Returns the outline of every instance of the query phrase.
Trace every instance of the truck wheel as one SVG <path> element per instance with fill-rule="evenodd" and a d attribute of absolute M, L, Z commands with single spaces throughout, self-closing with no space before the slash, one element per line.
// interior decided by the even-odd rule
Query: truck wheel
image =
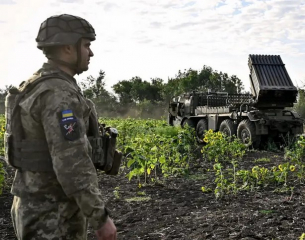
<path fill-rule="evenodd" d="M 186 125 L 187 125 L 192 128 L 194 127 L 194 125 L 193 121 L 189 119 L 185 119 L 184 121 L 183 119 L 182 125 L 181 125 L 183 129 Z"/>
<path fill-rule="evenodd" d="M 223 133 L 229 137 L 231 137 L 237 133 L 237 128 L 235 124 L 234 124 L 232 120 L 228 119 L 224 120 L 223 120 L 220 125 L 219 131 Z"/>
<path fill-rule="evenodd" d="M 203 143 L 205 141 L 203 141 L 206 129 L 207 130 L 208 130 L 208 126 L 207 121 L 206 119 L 202 119 L 198 121 L 196 128 L 196 134 L 197 140 L 199 143 Z"/>
<path fill-rule="evenodd" d="M 246 120 L 242 120 L 239 124 L 237 130 L 237 136 L 245 145 L 249 146 L 252 144 L 253 147 L 256 148 L 259 146 L 260 142 L 260 136 L 257 136 L 256 133 L 255 128 L 255 124 L 249 120 L 248 119 Z"/>

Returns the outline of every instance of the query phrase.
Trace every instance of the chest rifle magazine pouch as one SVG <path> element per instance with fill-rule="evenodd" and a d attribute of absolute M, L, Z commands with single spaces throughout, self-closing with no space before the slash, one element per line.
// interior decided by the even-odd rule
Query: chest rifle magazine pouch
<path fill-rule="evenodd" d="M 104 164 L 105 166 L 104 158 L 103 141 L 104 140 L 100 137 L 89 137 L 89 139 L 92 149 L 92 161 L 94 165 L 97 169 L 103 170 Z"/>
<path fill-rule="evenodd" d="M 104 170 L 105 163 L 104 144 L 103 132 L 100 131 L 96 114 L 92 113 L 91 113 L 89 117 L 89 129 L 87 133 L 88 137 L 92 150 L 92 154 L 91 159 L 96 169 L 103 170 Z"/>

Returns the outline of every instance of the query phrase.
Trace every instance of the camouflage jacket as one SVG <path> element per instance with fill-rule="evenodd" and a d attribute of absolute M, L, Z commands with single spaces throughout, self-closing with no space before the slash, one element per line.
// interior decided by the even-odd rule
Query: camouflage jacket
<path fill-rule="evenodd" d="M 46 139 L 53 164 L 53 172 L 35 172 L 16 170 L 15 177 L 13 182 L 11 191 L 13 195 L 23 198 L 36 198 L 48 199 L 55 202 L 74 202 L 73 207 L 67 205 L 63 213 L 67 218 L 73 215 L 76 210 L 80 209 L 93 228 L 97 229 L 105 222 L 106 218 L 103 199 L 98 186 L 98 182 L 96 170 L 90 158 L 91 151 L 91 147 L 86 134 L 89 124 L 89 115 L 91 111 L 95 111 L 93 103 L 83 97 L 75 79 L 62 71 L 57 69 L 66 80 L 57 77 L 49 79 L 40 83 L 26 95 L 19 105 L 21 108 L 21 120 L 26 139 Z M 73 130 L 77 131 L 72 140 L 65 137 L 65 129 L 61 125 L 64 114 L 68 114 L 73 115 L 75 126 Z M 32 81 L 39 76 L 41 72 L 54 70 L 53 66 L 47 63 L 28 81 Z"/>

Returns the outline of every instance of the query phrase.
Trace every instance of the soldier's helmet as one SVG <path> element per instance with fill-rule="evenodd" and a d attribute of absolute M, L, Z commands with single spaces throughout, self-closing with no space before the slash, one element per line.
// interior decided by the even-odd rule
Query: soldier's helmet
<path fill-rule="evenodd" d="M 36 40 L 38 49 L 42 49 L 48 47 L 66 45 L 73 45 L 77 43 L 81 38 L 87 38 L 94 42 L 96 34 L 94 29 L 90 23 L 84 19 L 76 16 L 65 14 L 61 14 L 63 15 L 58 15 L 52 16 L 46 19 L 41 25 Z"/>

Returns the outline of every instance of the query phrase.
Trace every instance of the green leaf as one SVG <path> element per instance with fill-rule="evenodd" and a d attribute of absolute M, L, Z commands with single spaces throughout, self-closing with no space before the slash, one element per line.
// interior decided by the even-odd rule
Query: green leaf
<path fill-rule="evenodd" d="M 166 161 L 165 157 L 163 156 L 162 155 L 159 159 L 159 162 L 162 164 L 164 164 Z"/>
<path fill-rule="evenodd" d="M 129 167 L 136 161 L 134 159 L 130 159 L 127 164 L 127 167 L 131 168 Z"/>

